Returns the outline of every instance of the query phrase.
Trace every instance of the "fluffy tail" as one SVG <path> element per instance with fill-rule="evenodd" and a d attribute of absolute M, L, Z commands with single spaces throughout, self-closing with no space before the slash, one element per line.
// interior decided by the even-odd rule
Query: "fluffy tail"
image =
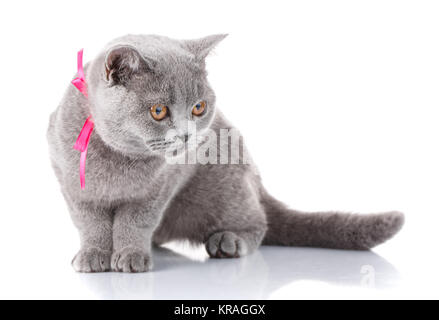
<path fill-rule="evenodd" d="M 264 191 L 262 197 L 262 205 L 264 206 L 267 216 L 268 228 L 263 244 L 268 245 L 299 246 L 306 246 L 341 249 L 363 250 L 367 250 L 386 241 L 397 233 L 402 227 L 404 223 L 404 215 L 397 211 L 375 214 L 370 214 L 364 215 L 333 212 L 324 212 L 306 213 L 288 209 L 284 204 L 272 197 Z"/>

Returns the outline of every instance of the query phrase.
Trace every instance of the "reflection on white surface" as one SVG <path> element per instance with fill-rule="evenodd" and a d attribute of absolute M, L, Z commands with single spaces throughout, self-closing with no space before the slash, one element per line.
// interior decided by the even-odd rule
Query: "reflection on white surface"
<path fill-rule="evenodd" d="M 380 256 L 370 251 L 348 251 L 306 248 L 268 247 L 262 247 L 252 255 L 238 259 L 208 259 L 204 256 L 198 258 L 179 253 L 166 248 L 160 248 L 154 249 L 154 271 L 142 274 L 105 273 L 97 274 L 78 274 L 84 285 L 95 294 L 97 298 L 108 299 L 267 299 L 275 291 L 287 285 L 292 286 L 296 282 L 306 280 L 318 281 L 333 285 L 354 287 L 371 286 L 378 288 L 392 288 L 398 281 L 399 276 L 397 271 L 393 266 Z"/>

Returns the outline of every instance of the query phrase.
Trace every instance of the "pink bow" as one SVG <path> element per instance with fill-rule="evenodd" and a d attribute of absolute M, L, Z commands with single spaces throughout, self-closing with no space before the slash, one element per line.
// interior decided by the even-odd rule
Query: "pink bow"
<path fill-rule="evenodd" d="M 86 159 L 90 136 L 94 128 L 94 124 L 93 120 L 90 115 L 86 120 L 76 141 L 74 147 L 77 150 L 81 152 L 80 161 L 80 183 L 81 189 L 85 189 L 85 171 Z M 86 97 L 88 97 L 87 92 L 87 88 L 84 75 L 82 59 L 83 55 L 83 48 L 78 53 L 78 68 L 77 77 L 71 83 Z"/>
<path fill-rule="evenodd" d="M 78 67 L 77 76 L 78 77 L 73 80 L 72 79 L 72 84 L 82 93 L 83 93 L 85 97 L 88 97 L 87 90 L 84 73 L 83 66 L 83 49 L 82 49 L 78 52 L 77 57 L 77 61 Z"/>

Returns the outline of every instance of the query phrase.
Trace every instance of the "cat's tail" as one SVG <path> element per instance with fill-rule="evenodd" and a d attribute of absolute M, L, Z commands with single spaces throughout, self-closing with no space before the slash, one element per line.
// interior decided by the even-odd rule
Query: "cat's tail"
<path fill-rule="evenodd" d="M 396 234 L 402 227 L 404 223 L 404 215 L 397 211 L 373 214 L 353 214 L 333 212 L 319 212 L 309 213 L 301 212 L 289 209 L 282 203 L 271 196 L 264 189 L 261 202 L 265 209 L 267 217 L 268 229 L 262 244 L 269 245 L 296 246 L 306 246 L 341 249 L 363 250 L 367 250 L 384 242 Z"/>

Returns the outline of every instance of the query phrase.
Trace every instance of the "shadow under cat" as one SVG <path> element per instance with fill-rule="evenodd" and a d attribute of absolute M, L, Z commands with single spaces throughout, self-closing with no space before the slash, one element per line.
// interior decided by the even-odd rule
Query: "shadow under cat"
<path fill-rule="evenodd" d="M 349 251 L 313 248 L 293 248 L 264 246 L 253 254 L 239 259 L 207 259 L 203 261 L 195 260 L 163 247 L 153 249 L 155 263 L 154 272 L 136 274 L 111 273 L 89 274 L 77 274 L 83 282 L 99 299 L 266 299 L 275 291 L 288 284 L 292 284 L 296 281 L 310 280 L 335 285 L 359 287 L 364 286 L 373 286 L 377 288 L 387 288 L 395 286 L 399 278 L 398 271 L 387 261 L 372 251 Z"/>

